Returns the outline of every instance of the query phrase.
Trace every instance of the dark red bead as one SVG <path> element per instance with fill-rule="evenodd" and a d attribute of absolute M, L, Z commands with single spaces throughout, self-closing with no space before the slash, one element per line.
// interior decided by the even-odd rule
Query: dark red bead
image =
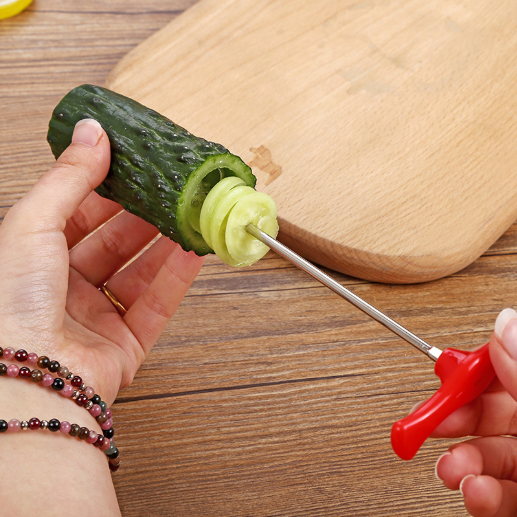
<path fill-rule="evenodd" d="M 108 462 L 109 468 L 112 472 L 116 472 L 120 467 L 120 462 L 119 464 L 115 464 Z"/>
<path fill-rule="evenodd" d="M 31 370 L 27 367 L 21 367 L 19 370 L 19 376 L 23 378 L 30 378 L 31 374 Z"/>
<path fill-rule="evenodd" d="M 85 394 L 81 394 L 77 397 L 76 402 L 76 404 L 80 406 L 85 406 L 88 402 L 88 398 Z"/>
<path fill-rule="evenodd" d="M 29 428 L 32 430 L 36 430 L 40 428 L 41 426 L 41 421 L 37 418 L 33 418 L 29 420 Z"/>
<path fill-rule="evenodd" d="M 72 386 L 76 387 L 80 387 L 82 384 L 82 378 L 78 376 L 75 376 L 71 381 Z"/>
<path fill-rule="evenodd" d="M 106 440 L 103 435 L 98 434 L 97 439 L 97 440 L 93 445 L 100 448 L 104 443 L 104 440 Z"/>
<path fill-rule="evenodd" d="M 15 357 L 16 361 L 23 362 L 24 362 L 27 360 L 28 354 L 25 350 L 21 349 L 15 353 Z"/>

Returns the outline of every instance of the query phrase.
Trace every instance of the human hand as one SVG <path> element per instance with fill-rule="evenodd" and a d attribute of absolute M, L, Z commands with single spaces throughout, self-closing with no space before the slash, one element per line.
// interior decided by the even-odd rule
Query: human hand
<path fill-rule="evenodd" d="M 517 312 L 512 309 L 504 309 L 496 320 L 495 331 L 490 340 L 490 357 L 496 373 L 496 378 L 486 391 L 474 401 L 456 411 L 435 430 L 433 437 L 446 437 L 479 436 L 454 446 L 437 460 L 436 474 L 446 487 L 453 490 L 461 490 L 467 511 L 474 517 L 507 517 L 517 515 L 517 442 L 514 437 L 507 435 L 517 435 Z"/>
<path fill-rule="evenodd" d="M 177 308 L 200 269 L 204 260 L 162 236 L 143 253 L 127 266 L 158 234 L 156 228 L 137 217 L 122 210 L 118 204 L 100 197 L 93 190 L 105 177 L 109 169 L 110 149 L 108 138 L 98 123 L 82 121 L 76 127 L 71 144 L 55 164 L 7 214 L 0 228 L 0 320 L 2 324 L 0 346 L 25 349 L 55 359 L 83 378 L 110 405 L 121 388 L 130 384 L 136 372 Z M 105 283 L 128 311 L 122 318 L 108 299 L 98 288 Z"/>

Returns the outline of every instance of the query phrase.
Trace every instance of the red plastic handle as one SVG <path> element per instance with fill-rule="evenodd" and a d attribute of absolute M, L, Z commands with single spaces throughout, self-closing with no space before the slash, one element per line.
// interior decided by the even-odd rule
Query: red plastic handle
<path fill-rule="evenodd" d="M 442 421 L 456 410 L 479 396 L 488 386 L 494 377 L 495 373 L 489 357 L 488 344 L 473 352 L 466 352 L 450 348 L 443 351 L 435 364 L 435 372 L 442 382 L 442 386 L 426 403 L 413 413 L 393 425 L 391 435 L 391 441 L 393 449 L 398 456 L 406 461 L 412 459 L 432 432 Z"/>

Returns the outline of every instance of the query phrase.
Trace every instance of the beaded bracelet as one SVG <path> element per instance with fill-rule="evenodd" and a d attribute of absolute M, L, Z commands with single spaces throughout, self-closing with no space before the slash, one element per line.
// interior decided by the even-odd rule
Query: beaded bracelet
<path fill-rule="evenodd" d="M 95 446 L 105 453 L 108 458 L 109 467 L 111 471 L 118 471 L 120 464 L 119 451 L 109 439 L 99 434 L 95 431 L 78 425 L 56 419 L 52 419 L 48 421 L 33 417 L 29 421 L 13 419 L 8 422 L 2 419 L 0 421 L 0 433 L 8 432 L 14 432 L 30 430 L 47 429 L 52 432 L 62 431 L 60 432 L 77 438 Z"/>
<path fill-rule="evenodd" d="M 70 372 L 68 368 L 60 365 L 58 361 L 52 361 L 46 356 L 38 356 L 34 353 L 28 354 L 25 350 L 21 349 L 16 352 L 11 347 L 4 350 L 0 347 L 0 357 L 4 357 L 9 360 L 14 360 L 20 362 L 29 362 L 33 364 L 37 363 L 40 368 L 47 369 L 53 373 L 57 373 L 59 377 L 54 377 L 49 374 L 43 374 L 39 369 L 31 370 L 27 367 L 18 368 L 18 366 L 12 364 L 8 366 L 0 363 L 0 376 L 7 374 L 8 376 L 13 377 L 29 378 L 34 382 L 41 382 L 43 386 L 51 386 L 55 391 L 59 391 L 64 396 L 73 398 L 77 405 L 84 407 L 95 417 L 103 429 L 103 431 L 111 428 L 110 423 L 112 424 L 111 416 L 111 412 L 107 407 L 106 403 L 101 400 L 92 387 L 86 387 L 81 378 Z M 66 384 L 62 377 L 70 380 L 70 384 Z M 95 405 L 100 406 L 94 408 Z"/>
<path fill-rule="evenodd" d="M 66 397 L 70 397 L 75 400 L 76 404 L 87 409 L 92 416 L 98 421 L 107 438 L 112 438 L 114 434 L 112 416 L 111 410 L 106 405 L 94 392 L 93 388 L 87 387 L 84 394 L 79 392 L 79 390 L 74 390 L 72 384 L 67 384 L 60 378 L 55 378 L 49 374 L 43 375 L 41 371 L 37 370 L 31 370 L 27 367 L 20 368 L 16 365 L 12 364 L 8 366 L 0 362 L 0 376 L 6 375 L 13 378 L 17 377 L 30 379 L 34 382 L 40 382 L 43 386 L 51 388 Z"/>
<path fill-rule="evenodd" d="M 114 431 L 111 411 L 92 387 L 85 386 L 80 377 L 71 373 L 67 367 L 63 366 L 57 361 L 51 361 L 47 356 L 39 356 L 34 353 L 28 353 L 22 349 L 15 352 L 12 348 L 2 349 L 0 346 L 0 358 L 5 356 L 5 359 L 36 364 L 43 369 L 47 369 L 53 373 L 57 373 L 58 377 L 54 377 L 49 374 L 43 374 L 39 369 L 31 370 L 25 366 L 20 368 L 14 364 L 6 365 L 0 362 L 0 376 L 7 375 L 11 377 L 29 378 L 35 383 L 41 382 L 43 386 L 50 386 L 54 390 L 59 392 L 64 396 L 73 398 L 78 406 L 85 407 L 100 425 L 104 436 L 100 435 L 110 443 L 105 450 L 108 457 L 116 452 L 117 468 L 113 469 L 110 462 L 111 471 L 118 470 L 120 462 L 118 450 L 113 441 Z M 66 384 L 63 378 L 70 381 L 70 384 Z M 71 425 L 75 427 L 79 428 L 76 423 Z M 57 419 L 52 420 L 60 424 Z"/>

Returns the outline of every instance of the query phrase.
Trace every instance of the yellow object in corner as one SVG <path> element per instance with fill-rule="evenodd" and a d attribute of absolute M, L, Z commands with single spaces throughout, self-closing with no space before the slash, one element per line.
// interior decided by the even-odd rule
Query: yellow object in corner
<path fill-rule="evenodd" d="M 0 0 L 0 19 L 8 18 L 16 15 L 19 13 L 31 4 L 32 0 Z"/>

